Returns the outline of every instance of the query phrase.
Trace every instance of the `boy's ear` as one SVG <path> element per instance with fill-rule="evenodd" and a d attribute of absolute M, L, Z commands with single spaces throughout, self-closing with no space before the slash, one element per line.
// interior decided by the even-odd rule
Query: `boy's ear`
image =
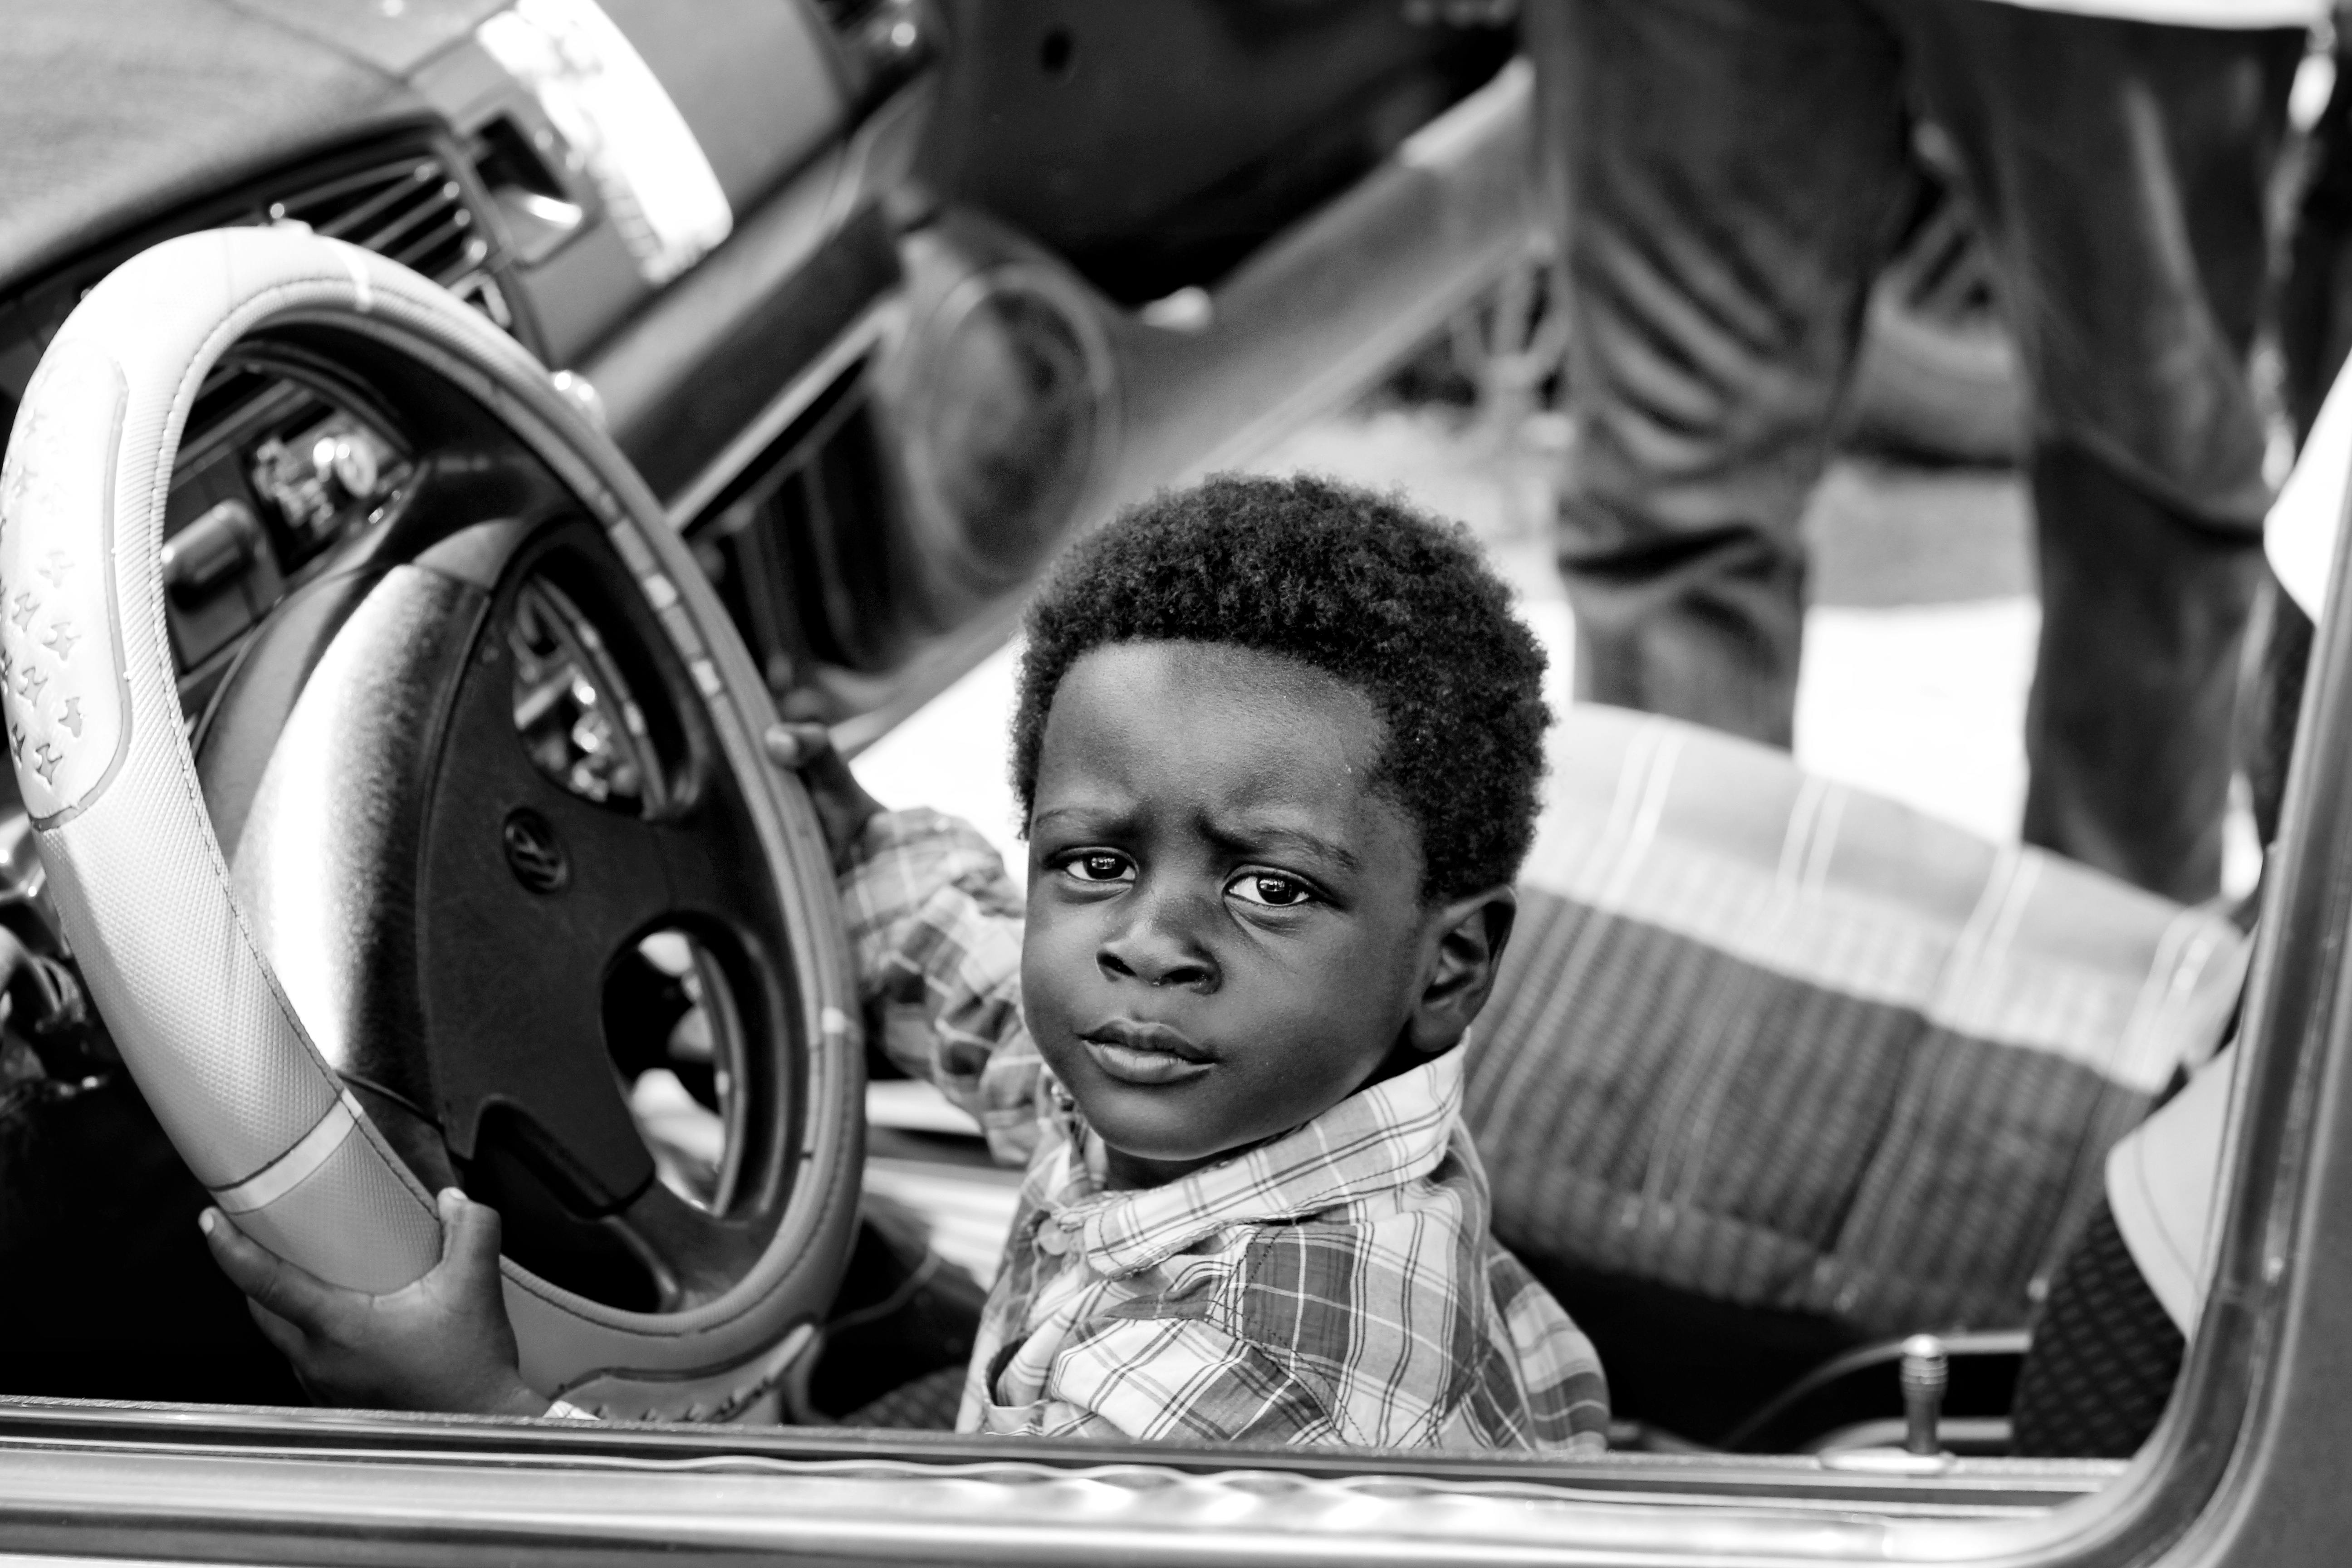
<path fill-rule="evenodd" d="M 1455 1046 L 1483 1008 L 1495 984 L 1500 960 L 1514 926 L 1517 910 L 1516 889 L 1507 884 L 1448 902 L 1433 913 L 1423 967 L 1423 982 L 1406 1030 L 1413 1049 L 1431 1056 Z"/>

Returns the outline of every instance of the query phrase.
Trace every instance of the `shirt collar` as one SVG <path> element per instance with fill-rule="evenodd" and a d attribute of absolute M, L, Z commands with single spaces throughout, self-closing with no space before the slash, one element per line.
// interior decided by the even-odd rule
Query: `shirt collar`
<path fill-rule="evenodd" d="M 1238 1224 L 1291 1220 L 1402 1185 L 1432 1171 L 1446 1155 L 1462 1100 L 1463 1048 L 1458 1046 L 1402 1074 L 1360 1091 L 1289 1133 L 1160 1187 L 1095 1194 L 1073 1203 L 1045 1222 L 1076 1229 L 1081 1250 L 1096 1271 L 1115 1277 L 1151 1267 L 1214 1232 Z M 1080 1159 L 1081 1143 L 1073 1141 L 1067 1157 Z"/>

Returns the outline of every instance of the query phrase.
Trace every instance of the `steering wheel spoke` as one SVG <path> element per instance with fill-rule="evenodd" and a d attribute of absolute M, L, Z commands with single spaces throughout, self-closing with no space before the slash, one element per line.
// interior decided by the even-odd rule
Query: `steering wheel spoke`
<path fill-rule="evenodd" d="M 745 829 L 740 805 L 730 800 L 705 800 L 698 803 L 688 822 L 656 824 L 654 838 L 665 869 L 672 908 L 681 918 L 736 921 L 772 901 L 772 891 L 760 883 L 756 866 L 740 854 L 730 852 L 738 832 Z"/>
<path fill-rule="evenodd" d="M 570 1207 L 585 1215 L 617 1211 L 649 1184 L 655 1170 L 603 1050 L 600 976 L 635 934 L 658 921 L 669 902 L 660 848 L 651 826 L 622 810 L 580 798 L 549 780 L 523 751 L 515 731 L 504 659 L 478 655 L 450 716 L 448 750 L 433 803 L 419 904 L 430 912 L 421 945 L 433 1078 L 446 1133 L 460 1159 L 476 1159 L 483 1137 L 503 1140 Z M 496 653 L 495 626 L 483 646 Z"/>

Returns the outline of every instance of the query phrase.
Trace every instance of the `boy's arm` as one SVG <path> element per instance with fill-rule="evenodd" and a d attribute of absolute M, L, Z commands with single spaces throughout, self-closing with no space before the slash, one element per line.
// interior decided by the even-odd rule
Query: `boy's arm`
<path fill-rule="evenodd" d="M 966 823 L 930 810 L 887 811 L 859 786 L 820 725 L 779 724 L 765 738 L 772 760 L 800 771 L 825 831 L 836 872 L 860 1000 L 876 1037 L 890 1058 L 909 1074 L 930 1080 L 981 1122 L 998 1158 L 1022 1163 L 1034 1142 L 1042 1068 L 1021 1019 L 1018 999 L 1024 906 L 995 850 Z"/>
<path fill-rule="evenodd" d="M 966 824 L 934 811 L 883 813 L 866 823 L 838 883 L 861 1000 L 877 1038 L 894 1063 L 913 1076 L 928 1079 L 981 1123 L 998 1158 L 1024 1163 L 1034 1141 L 1042 1069 L 1019 1013 L 1023 919 L 1021 903 L 995 850 Z"/>

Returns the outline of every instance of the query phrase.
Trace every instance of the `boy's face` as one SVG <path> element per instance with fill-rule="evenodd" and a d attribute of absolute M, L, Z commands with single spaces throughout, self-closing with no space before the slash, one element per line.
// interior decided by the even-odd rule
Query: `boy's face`
<path fill-rule="evenodd" d="M 1024 1015 L 1042 1053 L 1111 1151 L 1115 1184 L 1151 1185 L 1299 1125 L 1363 1087 L 1452 1044 L 1464 1022 L 1424 1001 L 1461 956 L 1444 929 L 1468 907 L 1423 904 L 1419 833 L 1403 810 L 1368 784 L 1383 740 L 1382 723 L 1361 692 L 1299 662 L 1231 646 L 1156 642 L 1105 646 L 1076 661 L 1055 691 L 1041 751 L 1030 831 L 1030 884 L 1023 973 Z M 1509 923 L 1506 892 L 1494 948 Z"/>

